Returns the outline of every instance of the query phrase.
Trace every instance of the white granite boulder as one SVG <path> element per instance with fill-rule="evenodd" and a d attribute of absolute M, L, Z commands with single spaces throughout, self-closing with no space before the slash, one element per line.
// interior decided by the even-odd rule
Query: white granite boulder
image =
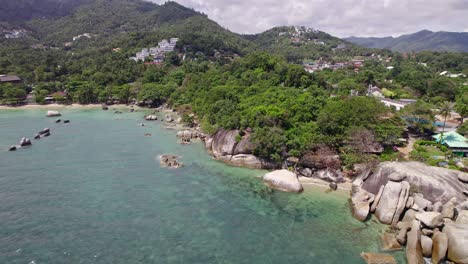
<path fill-rule="evenodd" d="M 294 192 L 298 193 L 303 191 L 303 188 L 295 173 L 288 170 L 282 169 L 284 170 L 277 170 L 267 173 L 263 176 L 263 180 L 264 184 L 274 189 L 287 192 Z"/>

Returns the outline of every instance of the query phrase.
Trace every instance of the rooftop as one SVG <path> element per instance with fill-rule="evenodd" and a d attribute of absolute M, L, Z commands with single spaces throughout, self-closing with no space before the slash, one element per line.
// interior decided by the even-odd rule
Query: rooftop
<path fill-rule="evenodd" d="M 448 147 L 459 148 L 468 148 L 468 139 L 458 133 L 454 131 L 450 131 L 452 132 L 447 132 L 443 133 L 443 143 L 447 145 Z M 435 142 L 439 142 L 441 135 L 442 134 L 438 134 L 431 136 L 437 141 Z"/>
<path fill-rule="evenodd" d="M 0 75 L 0 82 L 14 82 L 21 81 L 21 78 L 17 77 L 19 76 L 13 75 Z"/>

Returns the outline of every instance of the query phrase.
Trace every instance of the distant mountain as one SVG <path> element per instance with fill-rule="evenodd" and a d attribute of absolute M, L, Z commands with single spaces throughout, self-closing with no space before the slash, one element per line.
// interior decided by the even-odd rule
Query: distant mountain
<path fill-rule="evenodd" d="M 463 33 L 451 32 L 435 32 L 424 30 L 412 34 L 404 35 L 396 38 L 390 37 L 377 38 L 373 37 L 366 38 L 364 37 L 353 37 L 345 38 L 344 40 L 369 48 L 383 48 L 402 52 L 421 51 L 425 50 L 434 51 L 445 51 L 468 52 L 468 33 L 464 32 Z"/>

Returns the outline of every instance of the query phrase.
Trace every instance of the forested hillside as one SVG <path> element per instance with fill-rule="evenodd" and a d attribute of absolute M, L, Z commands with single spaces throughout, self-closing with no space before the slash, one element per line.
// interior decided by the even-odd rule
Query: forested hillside
<path fill-rule="evenodd" d="M 378 38 L 372 37 L 367 38 L 361 37 L 354 37 L 346 38 L 347 41 L 369 48 L 383 48 L 401 52 L 422 51 L 441 51 L 464 52 L 468 52 L 468 33 L 464 32 L 432 32 L 427 30 L 423 30 L 412 34 L 404 35 L 395 38 L 391 37 Z"/>
<path fill-rule="evenodd" d="M 430 111 L 446 101 L 457 102 L 457 110 L 463 115 L 468 115 L 463 105 L 468 105 L 466 78 L 468 74 L 468 53 L 426 52 L 402 54 L 388 50 L 363 48 L 341 40 L 323 32 L 303 27 L 278 27 L 257 35 L 239 35 L 223 28 L 205 15 L 171 1 L 161 5 L 137 0 L 88 0 L 69 6 L 64 2 L 64 11 L 44 14 L 40 11 L 34 11 L 23 19 L 5 19 L 1 25 L 4 34 L 18 33 L 16 38 L 0 37 L 0 74 L 16 74 L 23 80 L 20 84 L 0 83 L 0 104 L 17 104 L 23 102 L 27 94 L 34 94 L 35 103 L 44 103 L 47 96 L 64 103 L 133 103 L 153 107 L 166 103 L 184 113 L 194 113 L 205 132 L 213 132 L 221 128 L 250 131 L 255 154 L 265 159 L 278 162 L 292 156 L 297 157 L 325 146 L 340 154 L 347 165 L 369 159 L 371 155 L 358 146 L 367 144 L 383 146 L 392 156 L 392 148 L 406 129 L 419 132 L 432 131 L 433 115 Z M 167 53 L 163 62 L 129 60 L 140 49 L 156 46 L 159 41 L 171 38 L 179 38 L 174 51 Z M 374 86 L 388 99 L 420 99 L 400 112 L 386 107 L 377 99 L 365 94 Z M 311 73 L 302 64 L 305 59 L 309 65 L 322 65 Z M 190 125 L 194 120 L 188 115 L 183 120 Z M 409 124 L 406 120 L 425 120 Z M 24 2 L 18 1 L 18 8 Z"/>

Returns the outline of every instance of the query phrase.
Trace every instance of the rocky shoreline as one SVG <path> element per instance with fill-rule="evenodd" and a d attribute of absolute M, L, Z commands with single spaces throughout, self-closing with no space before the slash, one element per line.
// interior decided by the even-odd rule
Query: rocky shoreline
<path fill-rule="evenodd" d="M 350 202 L 353 214 L 359 221 L 367 221 L 374 215 L 381 224 L 389 225 L 389 230 L 382 235 L 382 251 L 403 250 L 406 246 L 406 255 L 408 263 L 451 263 L 464 264 L 468 263 L 468 173 L 430 166 L 417 162 L 384 162 L 374 166 L 357 166 L 353 171 L 355 177 L 352 183 Z M 261 159 L 253 155 L 253 147 L 250 141 L 250 131 L 229 130 L 221 129 L 210 136 L 202 133 L 199 127 L 195 129 L 179 131 L 177 137 L 190 139 L 199 138 L 204 142 L 206 150 L 216 159 L 231 165 L 257 169 L 283 169 L 267 173 L 262 177 L 265 185 L 278 190 L 298 193 L 303 190 L 299 177 L 304 177 L 321 180 L 329 183 L 330 189 L 336 189 L 339 183 L 349 183 L 349 178 L 343 176 L 343 172 L 327 165 L 339 162 L 339 156 L 330 154 L 322 156 L 308 154 L 300 158 L 289 159 L 279 166 Z M 397 263 L 391 255 L 379 253 L 362 253 L 363 259 L 368 263 Z"/>
<path fill-rule="evenodd" d="M 447 260 L 453 263 L 462 264 L 468 263 L 468 184 L 466 180 L 467 174 L 458 171 L 428 166 L 418 162 L 383 162 L 374 169 L 362 170 L 353 183 L 351 203 L 354 216 L 359 220 L 364 221 L 368 220 L 372 214 L 383 224 L 391 226 L 390 232 L 384 234 L 383 249 L 402 249 L 406 244 L 406 254 L 408 263 L 440 263 Z"/>

